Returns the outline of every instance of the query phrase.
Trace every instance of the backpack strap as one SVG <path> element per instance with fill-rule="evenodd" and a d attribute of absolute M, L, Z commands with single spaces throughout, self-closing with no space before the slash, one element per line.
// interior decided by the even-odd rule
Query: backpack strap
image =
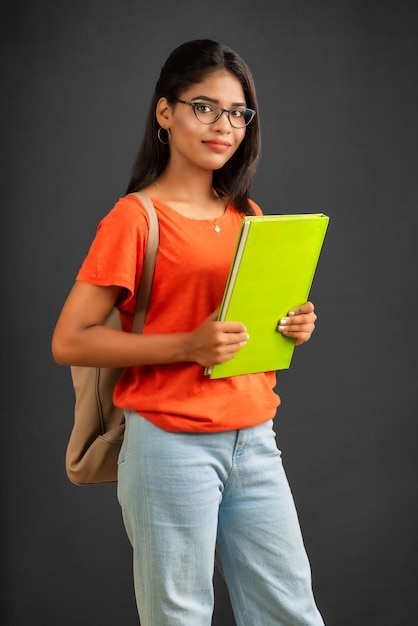
<path fill-rule="evenodd" d="M 154 206 L 149 197 L 142 192 L 135 192 L 131 195 L 135 195 L 141 202 L 147 211 L 149 219 L 149 230 L 141 277 L 138 288 L 136 309 L 133 324 L 132 332 L 141 333 L 144 325 L 150 297 L 159 242 L 159 227 L 158 220 Z"/>

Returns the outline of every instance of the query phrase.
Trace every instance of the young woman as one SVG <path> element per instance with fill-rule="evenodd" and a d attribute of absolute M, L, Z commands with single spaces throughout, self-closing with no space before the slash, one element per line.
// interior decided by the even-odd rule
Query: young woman
<path fill-rule="evenodd" d="M 133 547 L 135 590 L 141 626 L 210 626 L 213 609 L 213 573 L 215 557 L 228 586 L 237 626 L 318 626 L 323 624 L 312 595 L 310 570 L 292 497 L 275 441 L 272 420 L 280 401 L 274 392 L 275 372 L 212 380 L 204 375 L 204 367 L 229 360 L 250 341 L 243 323 L 216 321 L 243 214 L 262 213 L 248 197 L 259 153 L 260 141 L 256 94 L 250 70 L 234 51 L 211 40 L 196 40 L 177 47 L 163 66 L 150 109 L 146 130 L 127 193 L 102 221 L 57 322 L 52 344 L 55 360 L 62 365 L 126 367 L 113 399 L 126 413 L 126 432 L 119 460 L 118 493 L 126 529 Z M 143 335 L 130 333 L 148 228 L 146 212 L 133 192 L 141 189 L 151 197 L 159 217 L 160 241 L 151 299 Z M 308 302 L 278 321 L 278 330 L 301 344 L 310 339 L 316 318 L 313 305 Z M 110 330 L 102 325 L 114 304 L 120 309 L 123 331 Z"/>

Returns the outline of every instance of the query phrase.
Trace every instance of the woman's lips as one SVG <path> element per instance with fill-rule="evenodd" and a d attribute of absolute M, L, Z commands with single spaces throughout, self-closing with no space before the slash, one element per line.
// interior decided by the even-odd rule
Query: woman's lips
<path fill-rule="evenodd" d="M 224 152 L 228 150 L 229 149 L 231 144 L 225 141 L 215 140 L 206 140 L 208 141 L 203 141 L 204 144 L 211 149 L 217 152 Z"/>

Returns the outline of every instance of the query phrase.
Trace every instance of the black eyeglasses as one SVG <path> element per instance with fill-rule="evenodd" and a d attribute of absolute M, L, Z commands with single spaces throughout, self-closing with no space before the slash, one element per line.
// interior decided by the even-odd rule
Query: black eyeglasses
<path fill-rule="evenodd" d="M 253 119 L 256 113 L 255 111 L 249 108 L 238 107 L 230 109 L 226 109 L 214 104 L 205 102 L 193 102 L 177 99 L 175 101 L 192 107 L 196 118 L 201 122 L 205 124 L 212 124 L 218 120 L 225 111 L 227 113 L 230 124 L 235 128 L 242 128 L 248 125 Z"/>

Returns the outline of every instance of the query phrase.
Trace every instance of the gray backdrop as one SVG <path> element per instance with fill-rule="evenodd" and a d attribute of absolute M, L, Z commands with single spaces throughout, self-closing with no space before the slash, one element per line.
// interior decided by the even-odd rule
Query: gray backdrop
<path fill-rule="evenodd" d="M 137 624 L 131 577 L 131 553 L 122 525 L 114 485 L 78 488 L 69 483 L 64 472 L 64 452 L 72 422 L 73 396 L 68 369 L 56 366 L 50 354 L 50 340 L 55 321 L 99 220 L 125 191 L 157 74 L 172 48 L 189 39 L 208 37 L 223 41 L 243 55 L 255 75 L 261 107 L 263 152 L 252 196 L 268 212 L 325 212 L 332 218 L 311 295 L 320 317 L 312 343 L 297 350 L 291 369 L 278 377 L 283 402 L 275 422 L 279 441 L 296 501 L 313 571 L 316 599 L 329 626 L 411 626 L 417 613 L 416 405 L 417 401 L 416 322 L 417 129 L 418 13 L 416 0 L 289 0 L 241 2 L 105 0 L 18 0 L 2 3 L 2 225 L 1 268 L 5 292 L 2 331 L 3 388 L 1 550 L 1 623 L 7 626 L 112 626 Z M 227 593 L 217 576 L 214 625 L 233 625 Z"/>

